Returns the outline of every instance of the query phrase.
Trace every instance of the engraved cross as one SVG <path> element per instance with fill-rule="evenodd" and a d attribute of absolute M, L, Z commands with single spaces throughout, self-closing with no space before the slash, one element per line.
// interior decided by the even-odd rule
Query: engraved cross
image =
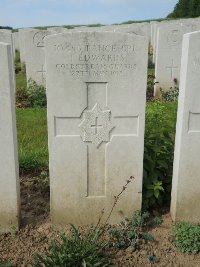
<path fill-rule="evenodd" d="M 139 130 L 139 116 L 125 113 L 124 115 L 120 113 L 117 114 L 108 108 L 113 105 L 109 104 L 108 93 L 108 83 L 104 82 L 87 82 L 87 105 L 80 115 L 78 113 L 76 117 L 55 117 L 54 126 L 55 124 L 55 137 L 60 137 L 77 138 L 77 142 L 85 142 L 87 154 L 87 179 L 85 183 L 85 197 L 106 197 L 107 165 L 107 155 L 109 142 L 116 142 L 115 140 L 119 138 L 122 139 L 130 139 L 130 138 L 138 135 Z"/>
<path fill-rule="evenodd" d="M 46 78 L 45 80 L 45 74 L 46 72 L 44 68 L 44 66 L 43 64 L 41 70 L 37 71 L 37 72 L 42 74 L 42 83 L 45 83 Z"/>
<path fill-rule="evenodd" d="M 173 80 L 174 78 L 178 78 L 176 77 L 174 77 L 174 70 L 177 70 L 179 68 L 174 66 L 174 61 L 172 58 L 172 62 L 171 66 L 165 67 L 170 70 L 171 74 L 171 80 Z"/>
<path fill-rule="evenodd" d="M 99 124 L 98 126 L 98 117 L 96 117 L 95 120 L 95 124 L 90 126 L 92 127 L 90 128 L 94 128 L 95 130 L 95 134 L 99 133 L 98 132 L 98 128 L 103 128 L 103 125 Z"/>

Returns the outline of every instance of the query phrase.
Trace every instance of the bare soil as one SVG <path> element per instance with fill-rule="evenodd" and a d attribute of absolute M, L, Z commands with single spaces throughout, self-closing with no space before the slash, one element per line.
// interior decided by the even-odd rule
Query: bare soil
<path fill-rule="evenodd" d="M 26 267 L 31 266 L 32 255 L 35 251 L 42 252 L 48 248 L 49 241 L 59 236 L 59 230 L 55 227 L 51 225 L 49 214 L 49 193 L 48 188 L 43 188 L 41 185 L 40 178 L 29 175 L 21 177 L 21 196 L 22 200 L 21 205 L 22 212 L 21 229 L 18 231 L 13 227 L 10 234 L 6 234 L 0 235 L 0 262 L 5 261 L 10 261 L 14 267 Z M 169 213 L 162 216 L 165 222 L 162 225 L 151 230 L 152 234 L 154 235 L 155 241 L 147 242 L 142 243 L 140 250 L 133 251 L 131 247 L 125 250 L 110 249 L 111 261 L 113 266 L 130 267 L 166 266 L 169 267 L 200 267 L 200 254 L 194 255 L 183 254 L 177 251 L 176 249 L 170 241 L 170 231 L 172 223 Z M 156 260 L 155 262 L 151 262 L 149 257 L 153 255 Z"/>

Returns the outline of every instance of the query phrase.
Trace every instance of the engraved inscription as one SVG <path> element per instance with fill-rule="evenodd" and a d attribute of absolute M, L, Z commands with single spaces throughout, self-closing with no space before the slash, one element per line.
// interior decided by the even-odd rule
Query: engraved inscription
<path fill-rule="evenodd" d="M 87 75 L 93 76 L 110 75 L 118 75 L 123 74 L 127 71 L 134 70 L 136 69 L 136 64 L 100 64 L 96 63 L 98 64 L 56 64 L 56 70 L 60 72 L 69 72 L 72 76 L 79 77 Z"/>
<path fill-rule="evenodd" d="M 66 62 L 57 62 L 56 66 L 56 71 L 62 73 L 67 73 L 71 75 L 75 78 L 79 78 L 85 76 L 92 76 L 96 77 L 104 75 L 113 75 L 120 76 L 124 75 L 128 72 L 132 72 L 136 69 L 137 65 L 133 62 L 127 63 L 127 59 L 130 55 L 135 53 L 135 45 L 128 45 L 106 44 L 91 44 L 79 46 L 73 46 L 69 43 L 66 43 L 54 45 L 54 52 L 58 53 L 60 52 L 64 52 L 67 58 Z"/>
<path fill-rule="evenodd" d="M 38 31 L 40 32 L 36 32 L 33 37 L 33 44 L 37 47 L 44 47 L 44 39 L 47 35 L 47 33 L 42 31 Z"/>
<path fill-rule="evenodd" d="M 64 42 L 66 43 L 59 44 L 55 44 L 54 46 L 54 50 L 57 52 L 65 51 L 66 52 L 72 52 L 83 53 L 81 52 L 97 53 L 104 52 L 108 53 L 112 52 L 119 53 L 124 53 L 128 54 L 134 52 L 135 50 L 135 46 L 133 45 L 129 45 L 123 44 L 125 45 L 109 44 L 89 44 L 81 46 L 78 45 L 76 46 L 71 45 L 71 43 Z"/>
<path fill-rule="evenodd" d="M 86 142 L 91 142 L 97 146 L 98 147 L 102 142 L 106 142 L 110 141 L 110 132 L 114 127 L 110 119 L 111 114 L 111 110 L 101 110 L 100 106 L 96 103 L 92 110 L 86 110 L 83 114 L 83 120 L 79 126 L 81 130 L 81 136 L 83 141 Z"/>

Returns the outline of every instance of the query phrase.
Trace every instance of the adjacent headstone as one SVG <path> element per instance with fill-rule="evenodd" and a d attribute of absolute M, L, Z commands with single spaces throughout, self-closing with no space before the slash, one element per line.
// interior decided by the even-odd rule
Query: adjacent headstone
<path fill-rule="evenodd" d="M 57 33 L 61 33 L 69 31 L 67 28 L 61 27 L 50 27 L 46 29 L 49 31 L 53 31 Z"/>
<path fill-rule="evenodd" d="M 151 37 L 152 43 L 153 52 L 153 56 L 152 60 L 154 64 L 156 61 L 157 51 L 158 35 L 158 31 L 160 27 L 165 26 L 170 26 L 171 24 L 172 28 L 174 24 L 176 28 L 178 26 L 176 25 L 181 25 L 180 20 L 171 20 L 169 21 L 165 20 L 167 21 L 158 22 L 153 24 L 152 35 L 153 33 L 152 39 Z"/>
<path fill-rule="evenodd" d="M 19 205 L 19 180 L 18 167 L 17 144 L 16 132 L 15 109 L 15 104 L 14 89 L 15 85 L 14 78 L 14 68 L 12 49 L 10 45 L 4 43 L 0 43 L 0 88 L 0 148 L 1 146 L 0 166 L 0 232 L 10 232 L 12 225 L 18 228 L 19 222 L 19 216 L 20 212 Z"/>
<path fill-rule="evenodd" d="M 20 59 L 22 63 L 25 63 L 26 62 L 25 53 L 26 42 L 25 37 L 26 37 L 25 33 L 26 31 L 30 31 L 33 29 L 29 28 L 22 28 L 24 29 L 20 29 L 18 30 L 19 34 L 19 41 L 20 55 Z"/>
<path fill-rule="evenodd" d="M 45 37 L 45 49 L 47 80 L 48 122 L 51 192 L 51 214 L 53 223 L 64 224 L 68 223 L 79 224 L 85 224 L 97 222 L 102 209 L 105 208 L 105 214 L 109 211 L 116 195 L 120 192 L 126 179 L 132 175 L 136 178 L 128 187 L 120 199 L 112 214 L 110 222 L 115 223 L 120 220 L 122 213 L 130 217 L 135 210 L 141 209 L 144 135 L 145 104 L 148 45 L 147 38 L 128 34 L 105 32 L 79 32 Z"/>
<path fill-rule="evenodd" d="M 199 162 L 200 156 L 200 94 L 199 86 L 200 82 L 200 32 L 184 34 L 183 43 L 180 82 L 180 91 L 178 107 L 175 148 L 173 173 L 172 188 L 171 213 L 173 220 L 178 221 L 188 221 L 196 223 L 200 223 L 200 166 Z"/>
<path fill-rule="evenodd" d="M 31 81 L 30 80 L 30 79 L 34 81 L 39 85 L 41 85 L 45 86 L 46 80 L 45 74 L 45 70 L 44 43 L 44 38 L 48 35 L 53 33 L 51 31 L 41 30 L 37 30 L 33 29 L 28 31 L 24 31 L 25 49 L 25 54 L 26 70 L 27 82 Z"/>
<path fill-rule="evenodd" d="M 123 27 L 119 27 L 114 30 L 116 32 L 121 32 L 134 34 L 143 36 L 147 37 L 150 42 L 150 24 L 148 23 L 135 23 L 133 24 L 129 24 L 125 26 L 123 24 Z"/>
<path fill-rule="evenodd" d="M 13 58 L 15 57 L 15 50 L 13 45 L 12 32 L 9 30 L 1 30 L 0 28 L 0 42 L 3 42 L 11 45 L 12 50 Z"/>
<path fill-rule="evenodd" d="M 19 32 L 14 32 L 12 35 L 13 39 L 14 49 L 19 51 L 20 50 L 19 43 Z"/>
<path fill-rule="evenodd" d="M 171 87 L 178 86 L 175 82 L 179 83 L 181 57 L 182 37 L 184 33 L 184 27 L 179 24 L 175 25 L 171 23 L 170 25 L 160 26 L 158 30 L 157 45 L 157 53 L 155 67 L 155 76 L 156 82 L 154 90 L 154 94 L 156 97 L 160 97 L 160 88 L 164 91 L 168 91 Z"/>

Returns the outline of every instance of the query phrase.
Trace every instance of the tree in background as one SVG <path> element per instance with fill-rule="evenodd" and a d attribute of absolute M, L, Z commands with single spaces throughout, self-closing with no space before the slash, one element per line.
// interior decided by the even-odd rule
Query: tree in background
<path fill-rule="evenodd" d="M 12 30 L 12 27 L 6 26 L 0 26 L 0 29 L 7 29 Z"/>
<path fill-rule="evenodd" d="M 174 9 L 172 13 L 171 13 L 166 17 L 171 18 L 187 18 L 196 17 L 200 16 L 200 0 L 179 0 Z"/>

